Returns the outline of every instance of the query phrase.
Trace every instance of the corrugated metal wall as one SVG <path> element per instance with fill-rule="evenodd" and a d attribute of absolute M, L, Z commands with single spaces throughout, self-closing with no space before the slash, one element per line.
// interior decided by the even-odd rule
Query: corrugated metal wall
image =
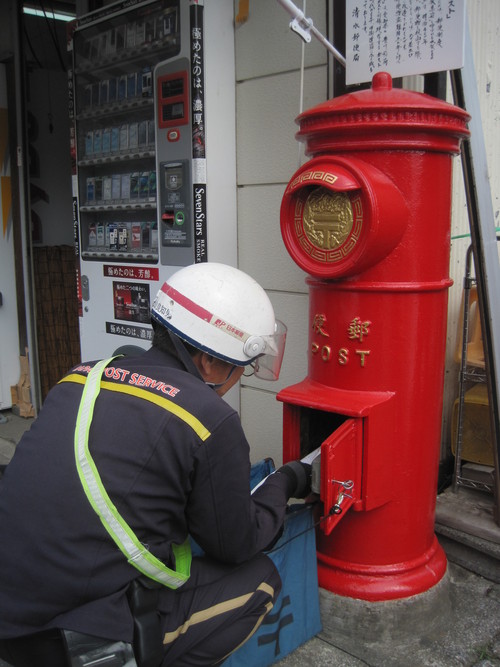
<path fill-rule="evenodd" d="M 270 454 L 279 465 L 282 453 L 282 405 L 275 400 L 275 393 L 283 387 L 303 379 L 307 373 L 308 293 L 304 274 L 290 258 L 282 243 L 279 226 L 279 209 L 286 184 L 299 165 L 299 146 L 294 137 L 297 127 L 294 120 L 300 111 L 302 40 L 288 29 L 290 17 L 277 2 L 270 0 L 250 0 L 248 21 L 235 27 L 237 95 L 237 158 L 239 267 L 254 276 L 267 290 L 278 314 L 290 328 L 281 378 L 278 383 L 267 383 L 250 378 L 241 384 L 241 414 L 243 424 L 251 445 L 253 461 Z M 500 41 L 500 2 L 496 0 L 471 0 L 468 11 L 488 157 L 495 214 L 499 216 L 500 139 L 496 131 L 500 114 Z M 458 366 L 453 359 L 460 308 L 465 252 L 469 243 L 467 215 L 460 162 L 458 157 L 455 162 L 454 197 L 452 232 L 453 237 L 450 272 L 455 284 L 450 291 L 448 345 L 444 394 L 443 435 L 443 456 L 449 451 L 451 409 L 458 392 Z M 327 99 L 327 51 L 314 39 L 304 48 L 303 110 Z M 308 0 L 306 14 L 323 34 L 327 34 L 325 0 Z M 235 16 L 240 3 L 235 0 Z"/>

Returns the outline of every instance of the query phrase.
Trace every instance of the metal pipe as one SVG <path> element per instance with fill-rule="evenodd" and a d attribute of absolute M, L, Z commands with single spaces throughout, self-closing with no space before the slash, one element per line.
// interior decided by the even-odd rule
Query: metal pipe
<path fill-rule="evenodd" d="M 311 41 L 310 33 L 327 48 L 338 61 L 345 67 L 347 63 L 343 55 L 324 37 L 320 31 L 315 28 L 312 19 L 306 18 L 303 12 L 290 0 L 278 0 L 279 4 L 293 17 L 290 28 L 299 34 L 305 42 Z"/>

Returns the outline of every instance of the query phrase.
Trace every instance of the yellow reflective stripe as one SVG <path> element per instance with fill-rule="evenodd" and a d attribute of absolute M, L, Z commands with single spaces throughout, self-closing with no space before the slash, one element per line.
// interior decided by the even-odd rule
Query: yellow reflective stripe
<path fill-rule="evenodd" d="M 258 619 L 248 635 L 240 642 L 240 644 L 230 651 L 227 655 L 222 658 L 223 661 L 227 659 L 231 655 L 244 645 L 255 633 L 258 630 L 267 614 L 272 610 L 274 606 L 273 602 L 270 601 L 266 603 L 264 611 Z"/>
<path fill-rule="evenodd" d="M 155 404 L 164 409 L 174 414 L 191 427 L 201 440 L 204 441 L 210 437 L 211 433 L 199 420 L 186 410 L 174 403 L 170 400 L 142 389 L 136 387 L 125 385 L 121 385 L 103 380 L 101 380 L 100 387 L 108 390 L 132 395 Z M 86 377 L 76 374 L 70 374 L 59 381 L 62 382 L 74 382 L 85 385 Z"/>
<path fill-rule="evenodd" d="M 170 644 L 188 631 L 191 627 L 210 620 L 216 617 L 234 610 L 242 608 L 256 593 L 261 591 L 273 598 L 275 593 L 274 588 L 265 582 L 261 582 L 254 592 L 250 592 L 231 599 L 223 601 L 205 609 L 199 610 L 195 612 L 181 625 L 173 631 L 165 633 L 163 639 L 163 645 Z M 249 636 L 255 632 L 265 616 L 273 606 L 273 602 L 269 601 L 266 605 L 266 610 L 258 620 L 256 625 Z"/>
<path fill-rule="evenodd" d="M 145 575 L 171 588 L 178 588 L 190 577 L 191 553 L 188 539 L 181 545 L 173 545 L 174 554 L 179 556 L 175 571 L 169 568 L 152 554 L 147 549 L 139 540 L 131 528 L 121 516 L 106 492 L 88 447 L 89 433 L 95 404 L 101 388 L 100 376 L 112 358 L 97 363 L 89 374 L 85 383 L 78 413 L 74 439 L 76 465 L 81 482 L 90 504 L 98 515 L 108 533 L 118 547 L 127 558 L 128 562 Z"/>

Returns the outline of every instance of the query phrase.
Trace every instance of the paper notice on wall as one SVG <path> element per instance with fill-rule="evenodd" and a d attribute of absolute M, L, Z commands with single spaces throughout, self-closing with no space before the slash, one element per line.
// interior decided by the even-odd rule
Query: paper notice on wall
<path fill-rule="evenodd" d="M 465 0 L 346 0 L 346 85 L 369 82 L 376 72 L 385 71 L 395 78 L 404 76 L 457 69 L 461 68 L 464 62 Z"/>

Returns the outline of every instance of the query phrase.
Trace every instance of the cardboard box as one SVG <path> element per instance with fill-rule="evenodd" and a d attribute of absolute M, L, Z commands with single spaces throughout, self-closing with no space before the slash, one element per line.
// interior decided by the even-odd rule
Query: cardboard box
<path fill-rule="evenodd" d="M 487 385 L 482 383 L 475 385 L 465 393 L 463 412 L 462 443 L 461 454 L 462 460 L 484 465 L 494 465 L 493 446 L 491 431 Z M 455 455 L 458 423 L 458 398 L 453 405 L 452 424 L 452 451 Z"/>
<path fill-rule="evenodd" d="M 31 418 L 35 417 L 35 412 L 31 400 L 31 386 L 28 350 L 26 347 L 26 356 L 20 355 L 20 377 L 17 385 L 11 387 L 11 395 L 14 413 L 15 411 L 22 417 L 27 418 Z"/>

